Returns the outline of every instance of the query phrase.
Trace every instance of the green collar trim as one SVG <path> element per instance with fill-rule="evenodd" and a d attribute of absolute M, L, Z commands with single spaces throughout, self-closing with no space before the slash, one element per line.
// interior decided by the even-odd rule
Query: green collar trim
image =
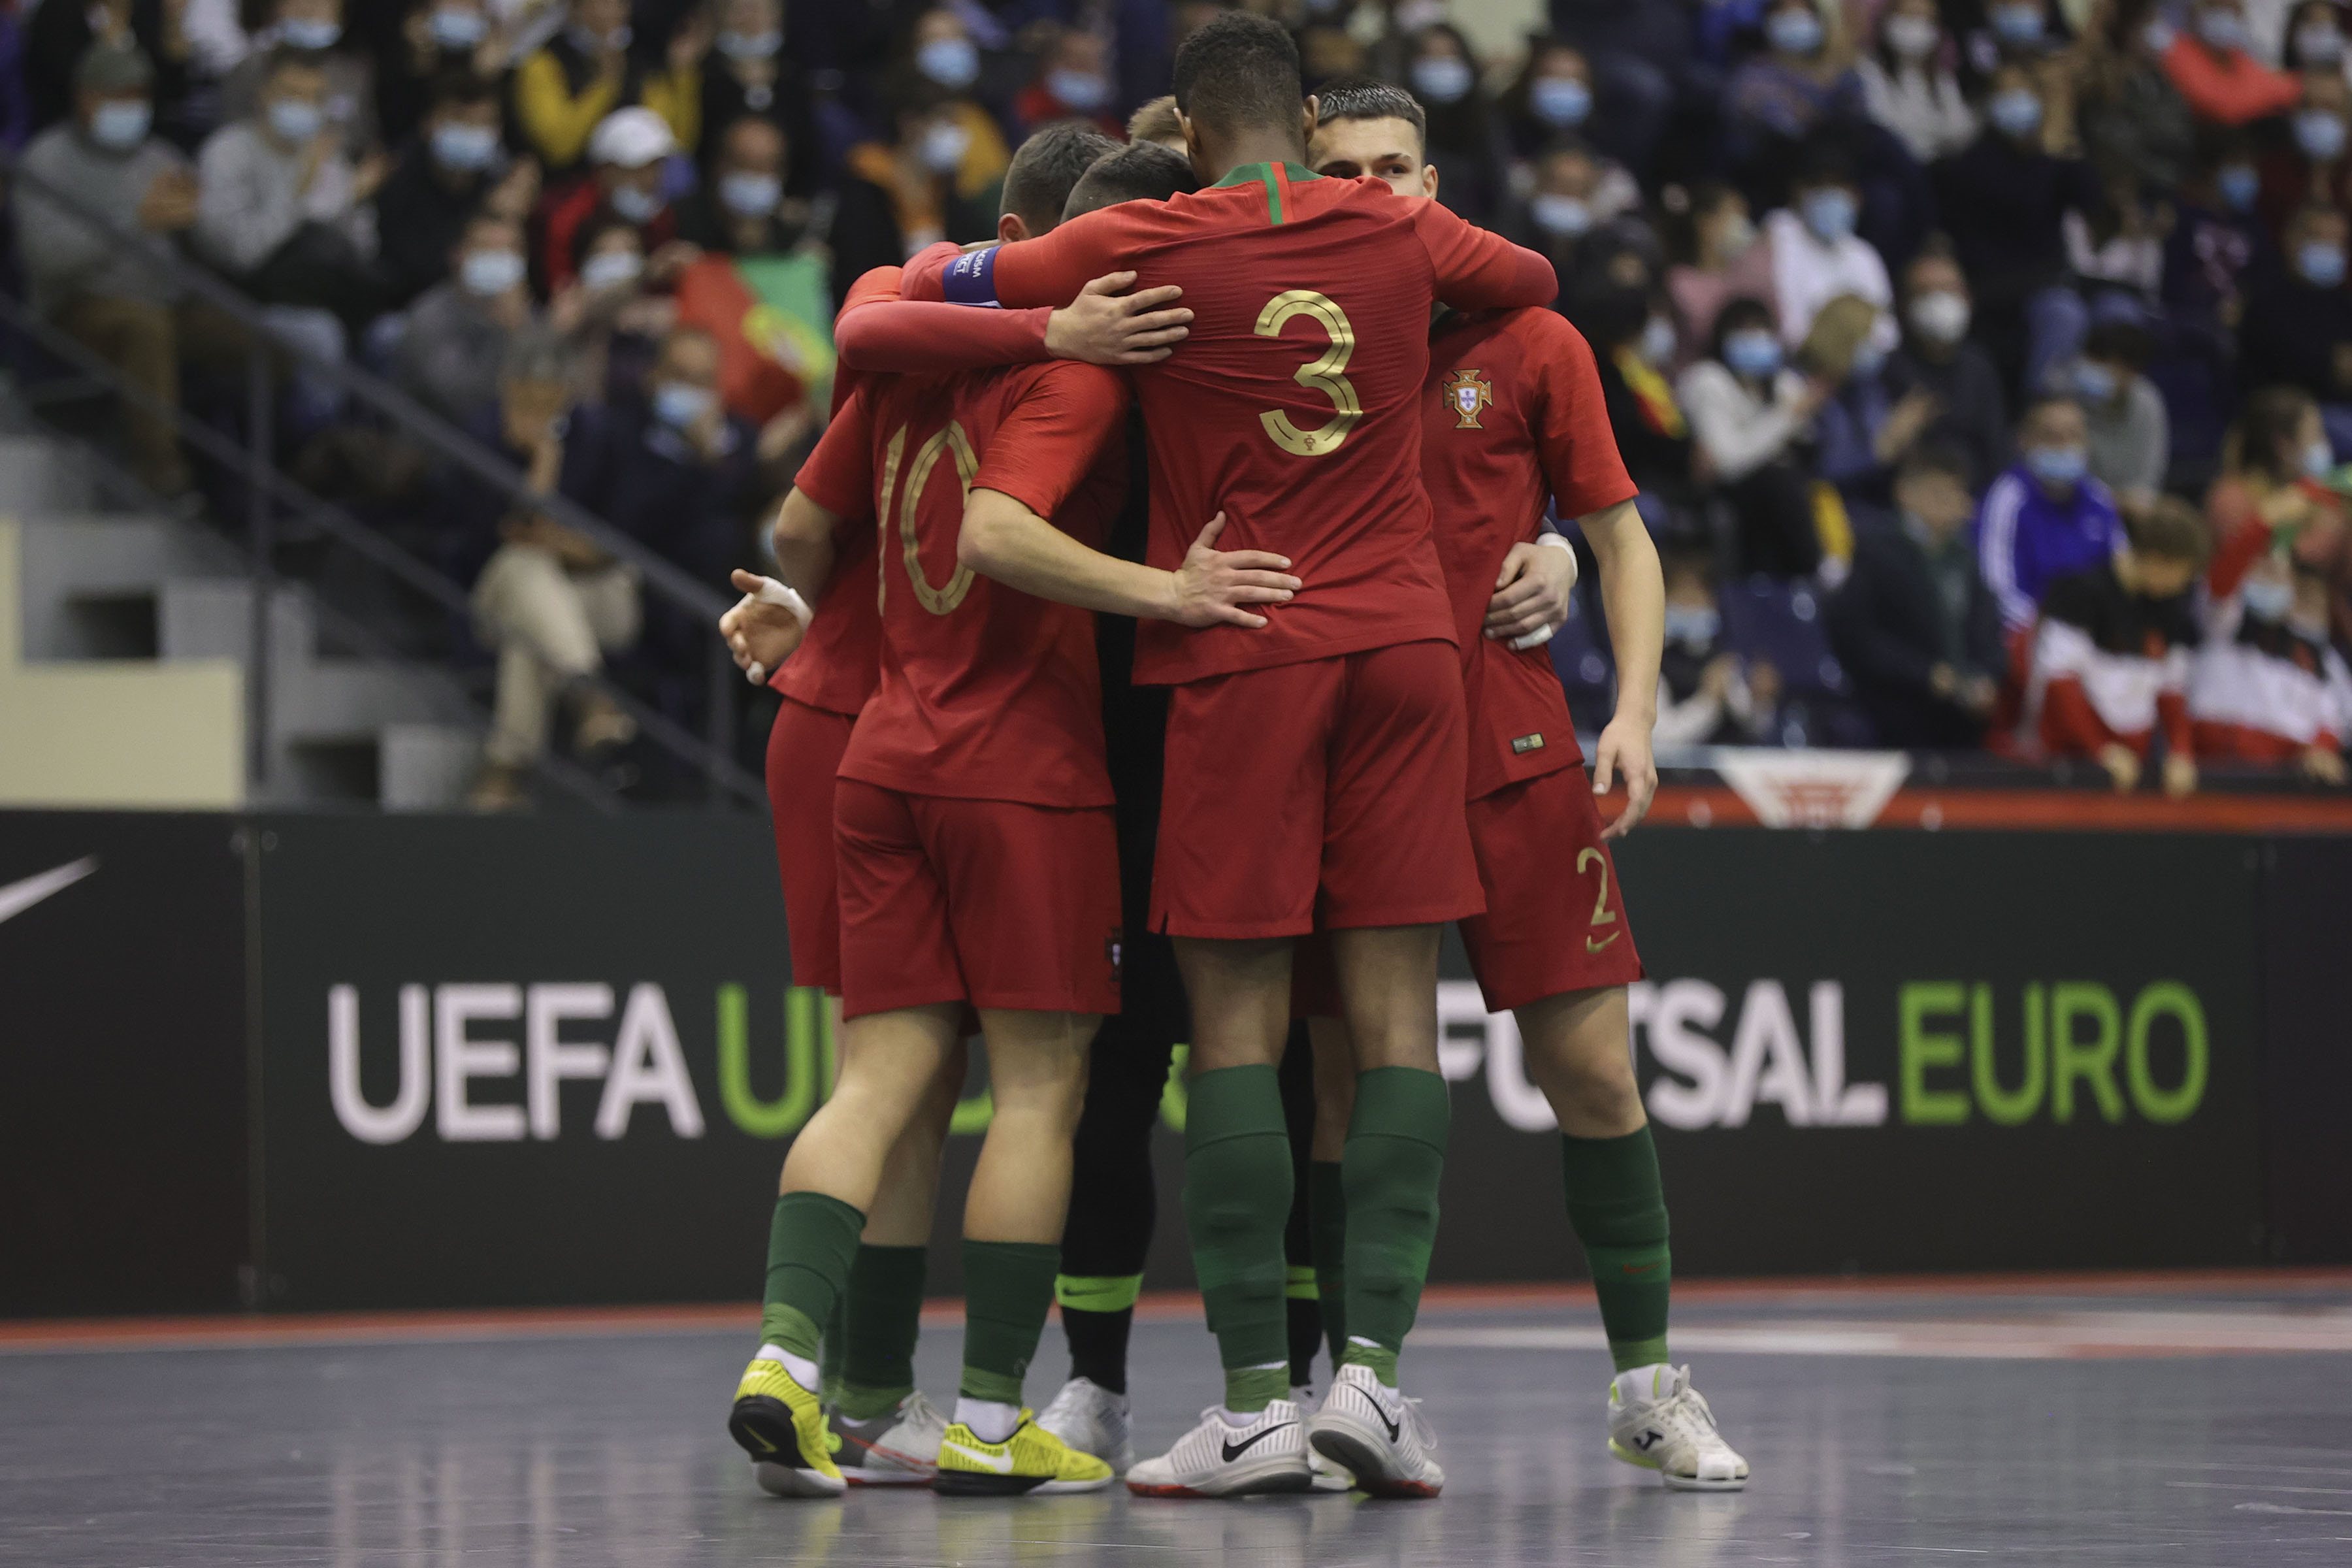
<path fill-rule="evenodd" d="M 1279 225 L 1287 221 L 1283 192 L 1286 184 L 1318 178 L 1313 172 L 1286 161 L 1280 164 L 1260 163 L 1239 166 L 1214 184 L 1219 187 L 1240 187 L 1255 183 L 1263 183 L 1267 202 L 1269 224 Z"/>

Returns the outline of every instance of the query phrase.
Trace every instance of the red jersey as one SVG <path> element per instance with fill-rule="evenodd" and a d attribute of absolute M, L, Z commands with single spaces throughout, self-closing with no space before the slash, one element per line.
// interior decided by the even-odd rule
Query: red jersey
<path fill-rule="evenodd" d="M 1296 601 L 1268 608 L 1268 626 L 1188 629 L 1154 620 L 1139 626 L 1136 679 L 1167 685 L 1419 640 L 1455 637 L 1419 469 L 1429 310 L 1437 298 L 1467 308 L 1548 304 L 1558 288 L 1549 262 L 1469 225 L 1436 203 L 1406 201 L 1375 180 L 1325 180 L 1292 164 L 1237 168 L 1216 185 L 1162 203 L 1129 202 L 1065 223 L 1044 237 L 908 269 L 908 296 L 1024 307 L 1067 302 L 1090 278 L 1132 268 L 1140 289 L 1175 283 L 1194 315 L 1187 340 L 1171 358 L 1133 372 L 1151 445 L 1150 564 L 1172 571 L 1214 513 L 1227 515 L 1219 549 L 1276 551 L 1306 583 Z"/>
<path fill-rule="evenodd" d="M 1581 760 L 1561 686 L 1545 647 L 1518 652 L 1483 635 L 1483 624 L 1504 560 L 1513 546 L 1537 538 L 1549 497 L 1564 521 L 1601 510 L 1636 496 L 1609 423 L 1592 351 L 1578 330 L 1549 309 L 1446 315 L 1432 326 L 1423 425 L 1422 475 L 1433 508 L 1435 536 L 1453 609 L 1470 718 L 1470 799 Z"/>
<path fill-rule="evenodd" d="M 1108 806 L 1113 801 L 1105 767 L 1092 613 L 1035 598 L 975 574 L 956 559 L 965 500 L 975 487 L 1004 492 L 1089 545 L 1098 545 L 1125 489 L 1124 384 L 1113 372 L 1066 363 L 949 375 L 867 379 L 839 412 L 795 481 L 817 504 L 844 516 L 871 511 L 884 545 L 877 590 L 881 638 L 879 687 L 861 715 L 841 765 L 840 775 L 913 795 L 1010 801 L 1062 807 Z"/>

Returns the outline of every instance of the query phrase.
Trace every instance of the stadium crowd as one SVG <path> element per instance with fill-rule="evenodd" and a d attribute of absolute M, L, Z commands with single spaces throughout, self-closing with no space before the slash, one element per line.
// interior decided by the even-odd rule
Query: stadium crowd
<path fill-rule="evenodd" d="M 2276 767 L 2341 784 L 2352 690 L 2340 649 L 2352 635 L 2352 291 L 2346 287 L 2352 190 L 2352 16 L 2326 0 L 1552 0 L 1543 31 L 1482 50 L 1441 0 L 1249 0 L 1297 30 L 1310 84 L 1362 72 L 1407 84 L 1423 104 L 1441 201 L 1552 258 L 1563 312 L 1597 350 L 1611 420 L 1667 561 L 1668 621 L 1660 744 L 1877 745 L 2088 758 L 2125 787 L 2195 788 L 2200 761 Z M 857 276 L 937 241 L 992 238 L 1009 150 L 1040 123 L 1076 117 L 1116 133 L 1166 86 L 1171 48 L 1219 0 L 19 0 L 0 5 L 0 134 L 27 174 L 12 204 L 20 284 L 35 308 L 140 386 L 172 401 L 234 351 L 235 334 L 158 269 L 54 210 L 47 188 L 183 246 L 313 356 L 362 362 L 646 545 L 716 586 L 754 550 L 755 524 L 824 420 L 831 305 Z M 591 542 L 356 432 L 334 381 L 290 374 L 281 419 L 305 482 L 385 500 L 446 570 L 475 584 L 475 634 L 499 664 L 486 805 L 519 804 L 559 707 L 588 755 L 628 745 L 634 723 L 602 699 L 557 700 L 608 662 L 681 716 L 704 700 L 708 628 L 668 615 Z M 124 405 L 123 443 L 149 487 L 182 495 L 196 479 L 169 424 Z M 1597 605 L 1562 629 L 1554 657 L 1580 715 L 1608 711 Z"/>

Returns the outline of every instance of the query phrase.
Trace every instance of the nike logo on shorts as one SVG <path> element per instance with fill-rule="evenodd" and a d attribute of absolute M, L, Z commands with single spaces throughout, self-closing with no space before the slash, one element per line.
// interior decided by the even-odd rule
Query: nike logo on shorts
<path fill-rule="evenodd" d="M 1612 933 L 1605 939 L 1596 940 L 1589 935 L 1585 940 L 1588 954 L 1596 954 L 1603 951 L 1624 933 L 1621 931 Z"/>

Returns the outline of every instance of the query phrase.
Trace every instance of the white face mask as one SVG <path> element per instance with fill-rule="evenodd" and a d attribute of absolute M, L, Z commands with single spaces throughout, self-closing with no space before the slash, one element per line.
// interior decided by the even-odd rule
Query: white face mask
<path fill-rule="evenodd" d="M 1940 29 L 1933 18 L 1898 13 L 1889 17 L 1885 25 L 1884 35 L 1889 48 L 1899 57 L 1911 60 L 1923 59 L 1934 51 L 1939 40 Z"/>
<path fill-rule="evenodd" d="M 1549 235 L 1570 238 L 1580 237 L 1591 229 L 1594 220 L 1590 206 L 1584 200 L 1573 196 L 1546 193 L 1536 195 L 1530 203 L 1530 215 L 1537 226 Z"/>
<path fill-rule="evenodd" d="M 481 42 L 489 30 L 488 17 L 480 12 L 444 5 L 432 12 L 430 24 L 432 35 L 436 47 L 446 49 L 471 49 Z"/>
<path fill-rule="evenodd" d="M 919 149 L 919 154 L 924 165 L 936 174 L 950 174 L 959 168 L 970 144 L 970 132 L 962 126 L 951 121 L 936 121 L 925 132 Z"/>
<path fill-rule="evenodd" d="M 525 276 L 525 263 L 521 255 L 512 249 L 470 251 L 463 259 L 459 271 L 459 281 L 468 293 L 483 298 L 493 298 L 504 295 L 520 284 Z"/>
<path fill-rule="evenodd" d="M 1675 334 L 1672 323 L 1663 317 L 1654 315 L 1647 320 L 1639 343 L 1639 353 L 1643 361 L 1654 367 L 1663 367 L 1672 360 L 1676 344 Z"/>
<path fill-rule="evenodd" d="M 124 153 L 133 150 L 144 142 L 152 127 L 152 112 L 150 104 L 143 100 L 113 100 L 100 103 L 91 116 L 89 137 L 100 147 L 111 152 Z"/>
<path fill-rule="evenodd" d="M 314 51 L 331 48 L 341 40 L 341 27 L 338 22 L 316 18 L 289 18 L 280 23 L 278 31 L 281 41 L 291 48 Z"/>
<path fill-rule="evenodd" d="M 723 174 L 717 184 L 720 200 L 730 211 L 740 216 L 752 218 L 768 216 L 775 211 L 781 197 L 781 184 L 775 175 L 738 171 Z"/>
<path fill-rule="evenodd" d="M 1475 74 L 1469 63 L 1454 56 L 1434 56 L 1417 60 L 1412 65 L 1411 75 L 1415 91 L 1425 100 L 1441 104 L 1451 104 L 1465 99 L 1475 83 Z"/>
<path fill-rule="evenodd" d="M 319 105 L 301 100 L 280 99 L 272 100 L 266 110 L 268 121 L 273 134 L 281 142 L 297 145 L 306 144 L 318 135 L 324 122 L 323 111 Z"/>
<path fill-rule="evenodd" d="M 621 217 L 633 224 L 643 224 L 650 221 L 663 210 L 664 204 L 656 195 L 634 184 L 623 184 L 615 187 L 610 194 L 609 202 L 614 211 Z"/>
<path fill-rule="evenodd" d="M 1969 300 L 1958 292 L 1939 289 L 1920 294 L 1913 300 L 1909 312 L 1910 325 L 1923 338 L 1940 346 L 1954 343 L 1964 338 L 1969 326 L 1971 311 Z"/>
<path fill-rule="evenodd" d="M 592 256 L 582 266 L 580 276 L 582 283 L 592 291 L 599 292 L 634 284 L 643 272 L 643 258 L 633 251 L 609 251 Z"/>

